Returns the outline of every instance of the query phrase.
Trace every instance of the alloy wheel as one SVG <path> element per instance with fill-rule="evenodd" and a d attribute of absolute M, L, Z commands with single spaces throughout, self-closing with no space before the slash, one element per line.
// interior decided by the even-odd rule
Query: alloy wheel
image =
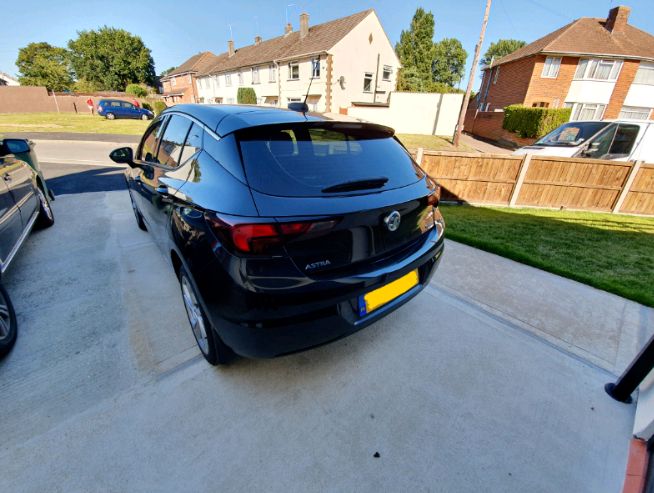
<path fill-rule="evenodd" d="M 190 324 L 198 345 L 205 355 L 209 353 L 209 342 L 207 336 L 207 328 L 205 323 L 205 319 L 194 292 L 187 277 L 182 275 L 181 285 L 182 289 L 183 300 Z"/>
<path fill-rule="evenodd" d="M 0 340 L 6 339 L 11 333 L 11 327 L 12 321 L 8 302 L 5 298 L 2 292 L 0 290 Z"/>
<path fill-rule="evenodd" d="M 45 214 L 48 220 L 51 221 L 54 219 L 52 210 L 50 204 L 44 194 L 42 190 L 38 187 L 37 192 L 42 210 Z"/>

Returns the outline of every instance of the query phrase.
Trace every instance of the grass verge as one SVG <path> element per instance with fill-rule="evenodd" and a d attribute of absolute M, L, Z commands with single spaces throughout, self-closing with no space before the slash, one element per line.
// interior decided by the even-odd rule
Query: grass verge
<path fill-rule="evenodd" d="M 108 120 L 97 115 L 68 113 L 0 113 L 0 133 L 41 132 L 98 133 L 132 135 L 141 135 L 148 126 L 148 121 L 125 119 Z"/>
<path fill-rule="evenodd" d="M 446 237 L 565 277 L 566 277 L 650 306 L 654 308 L 654 218 L 582 212 L 441 205 L 447 226 Z"/>
<path fill-rule="evenodd" d="M 397 134 L 398 139 L 402 142 L 407 149 L 415 149 L 421 147 L 428 150 L 440 150 L 463 151 L 473 151 L 475 150 L 463 144 L 458 147 L 453 146 L 449 137 L 445 137 L 430 135 L 408 134 Z"/>

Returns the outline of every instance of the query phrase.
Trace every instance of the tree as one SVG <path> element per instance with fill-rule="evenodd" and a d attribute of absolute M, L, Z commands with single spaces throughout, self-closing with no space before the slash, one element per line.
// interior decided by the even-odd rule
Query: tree
<path fill-rule="evenodd" d="M 497 61 L 501 58 L 513 52 L 526 45 L 526 41 L 511 39 L 502 39 L 491 43 L 481 60 L 479 65 L 490 65 L 492 61 Z"/>
<path fill-rule="evenodd" d="M 124 30 L 105 26 L 97 30 L 79 31 L 77 39 L 69 41 L 68 46 L 71 53 L 71 60 L 72 66 L 77 76 L 97 85 L 103 90 L 123 90 L 129 83 L 144 83 L 152 86 L 155 81 L 154 63 L 150 51 L 140 38 Z"/>
<path fill-rule="evenodd" d="M 237 93 L 237 104 L 256 104 L 257 102 L 256 92 L 255 92 L 254 88 L 248 87 L 239 87 Z"/>
<path fill-rule="evenodd" d="M 134 96 L 138 98 L 144 98 L 148 96 L 148 89 L 142 85 L 131 83 L 133 84 L 128 84 L 125 90 L 126 93 Z"/>
<path fill-rule="evenodd" d="M 88 81 L 84 79 L 78 79 L 74 84 L 72 88 L 74 92 L 79 93 L 93 93 L 99 90 L 98 86 L 94 83 Z"/>
<path fill-rule="evenodd" d="M 176 66 L 172 66 L 167 69 L 162 71 L 159 75 L 159 77 L 163 77 L 165 76 L 177 68 Z"/>
<path fill-rule="evenodd" d="M 20 73 L 19 80 L 22 85 L 33 86 L 45 86 L 48 90 L 55 91 L 62 91 L 67 90 L 72 86 L 73 81 L 68 54 L 66 49 L 53 46 L 45 42 L 40 42 L 36 43 L 31 43 L 19 50 L 18 57 L 16 63 Z"/>
<path fill-rule="evenodd" d="M 448 86 L 453 87 L 459 83 L 463 76 L 467 57 L 467 53 L 458 39 L 452 38 L 446 38 L 434 44 L 434 59 L 432 65 L 432 81 L 444 84 Z"/>
<path fill-rule="evenodd" d="M 432 80 L 432 63 L 434 59 L 435 48 L 433 43 L 434 29 L 434 17 L 431 12 L 427 12 L 422 8 L 418 8 L 413 16 L 410 29 L 401 31 L 400 39 L 395 48 L 402 66 L 399 76 L 398 85 L 398 90 L 421 90 L 413 88 L 428 85 Z"/>

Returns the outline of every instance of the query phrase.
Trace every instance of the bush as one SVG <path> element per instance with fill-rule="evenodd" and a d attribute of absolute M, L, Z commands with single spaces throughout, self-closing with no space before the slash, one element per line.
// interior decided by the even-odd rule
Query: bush
<path fill-rule="evenodd" d="M 254 88 L 248 87 L 240 87 L 237 92 L 237 100 L 238 104 L 257 104 L 257 99 L 256 94 Z"/>
<path fill-rule="evenodd" d="M 141 102 L 141 107 L 144 109 L 151 111 L 153 111 L 152 105 L 151 105 L 147 102 Z"/>
<path fill-rule="evenodd" d="M 73 87 L 73 91 L 77 93 L 92 93 L 97 92 L 100 88 L 96 83 L 89 81 L 85 79 L 79 79 L 74 83 Z"/>
<path fill-rule="evenodd" d="M 148 92 L 147 88 L 141 85 L 137 84 L 128 84 L 125 90 L 126 93 L 134 96 L 138 98 L 143 98 L 147 96 Z"/>
<path fill-rule="evenodd" d="M 538 138 L 545 135 L 561 125 L 569 121 L 571 113 L 571 108 L 556 108 L 528 107 L 520 105 L 511 105 L 504 108 L 503 128 L 509 131 L 516 133 L 521 137 L 534 138 Z"/>
<path fill-rule="evenodd" d="M 163 111 L 167 108 L 167 106 L 164 102 L 159 100 L 160 101 L 154 101 L 152 104 L 152 111 L 154 112 L 155 116 L 157 116 Z"/>

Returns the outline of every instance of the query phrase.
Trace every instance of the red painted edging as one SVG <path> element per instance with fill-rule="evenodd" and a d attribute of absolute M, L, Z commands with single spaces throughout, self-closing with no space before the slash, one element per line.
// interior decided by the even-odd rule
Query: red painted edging
<path fill-rule="evenodd" d="M 631 440 L 625 478 L 622 493 L 644 493 L 648 462 L 648 455 L 646 441 L 635 438 Z"/>

